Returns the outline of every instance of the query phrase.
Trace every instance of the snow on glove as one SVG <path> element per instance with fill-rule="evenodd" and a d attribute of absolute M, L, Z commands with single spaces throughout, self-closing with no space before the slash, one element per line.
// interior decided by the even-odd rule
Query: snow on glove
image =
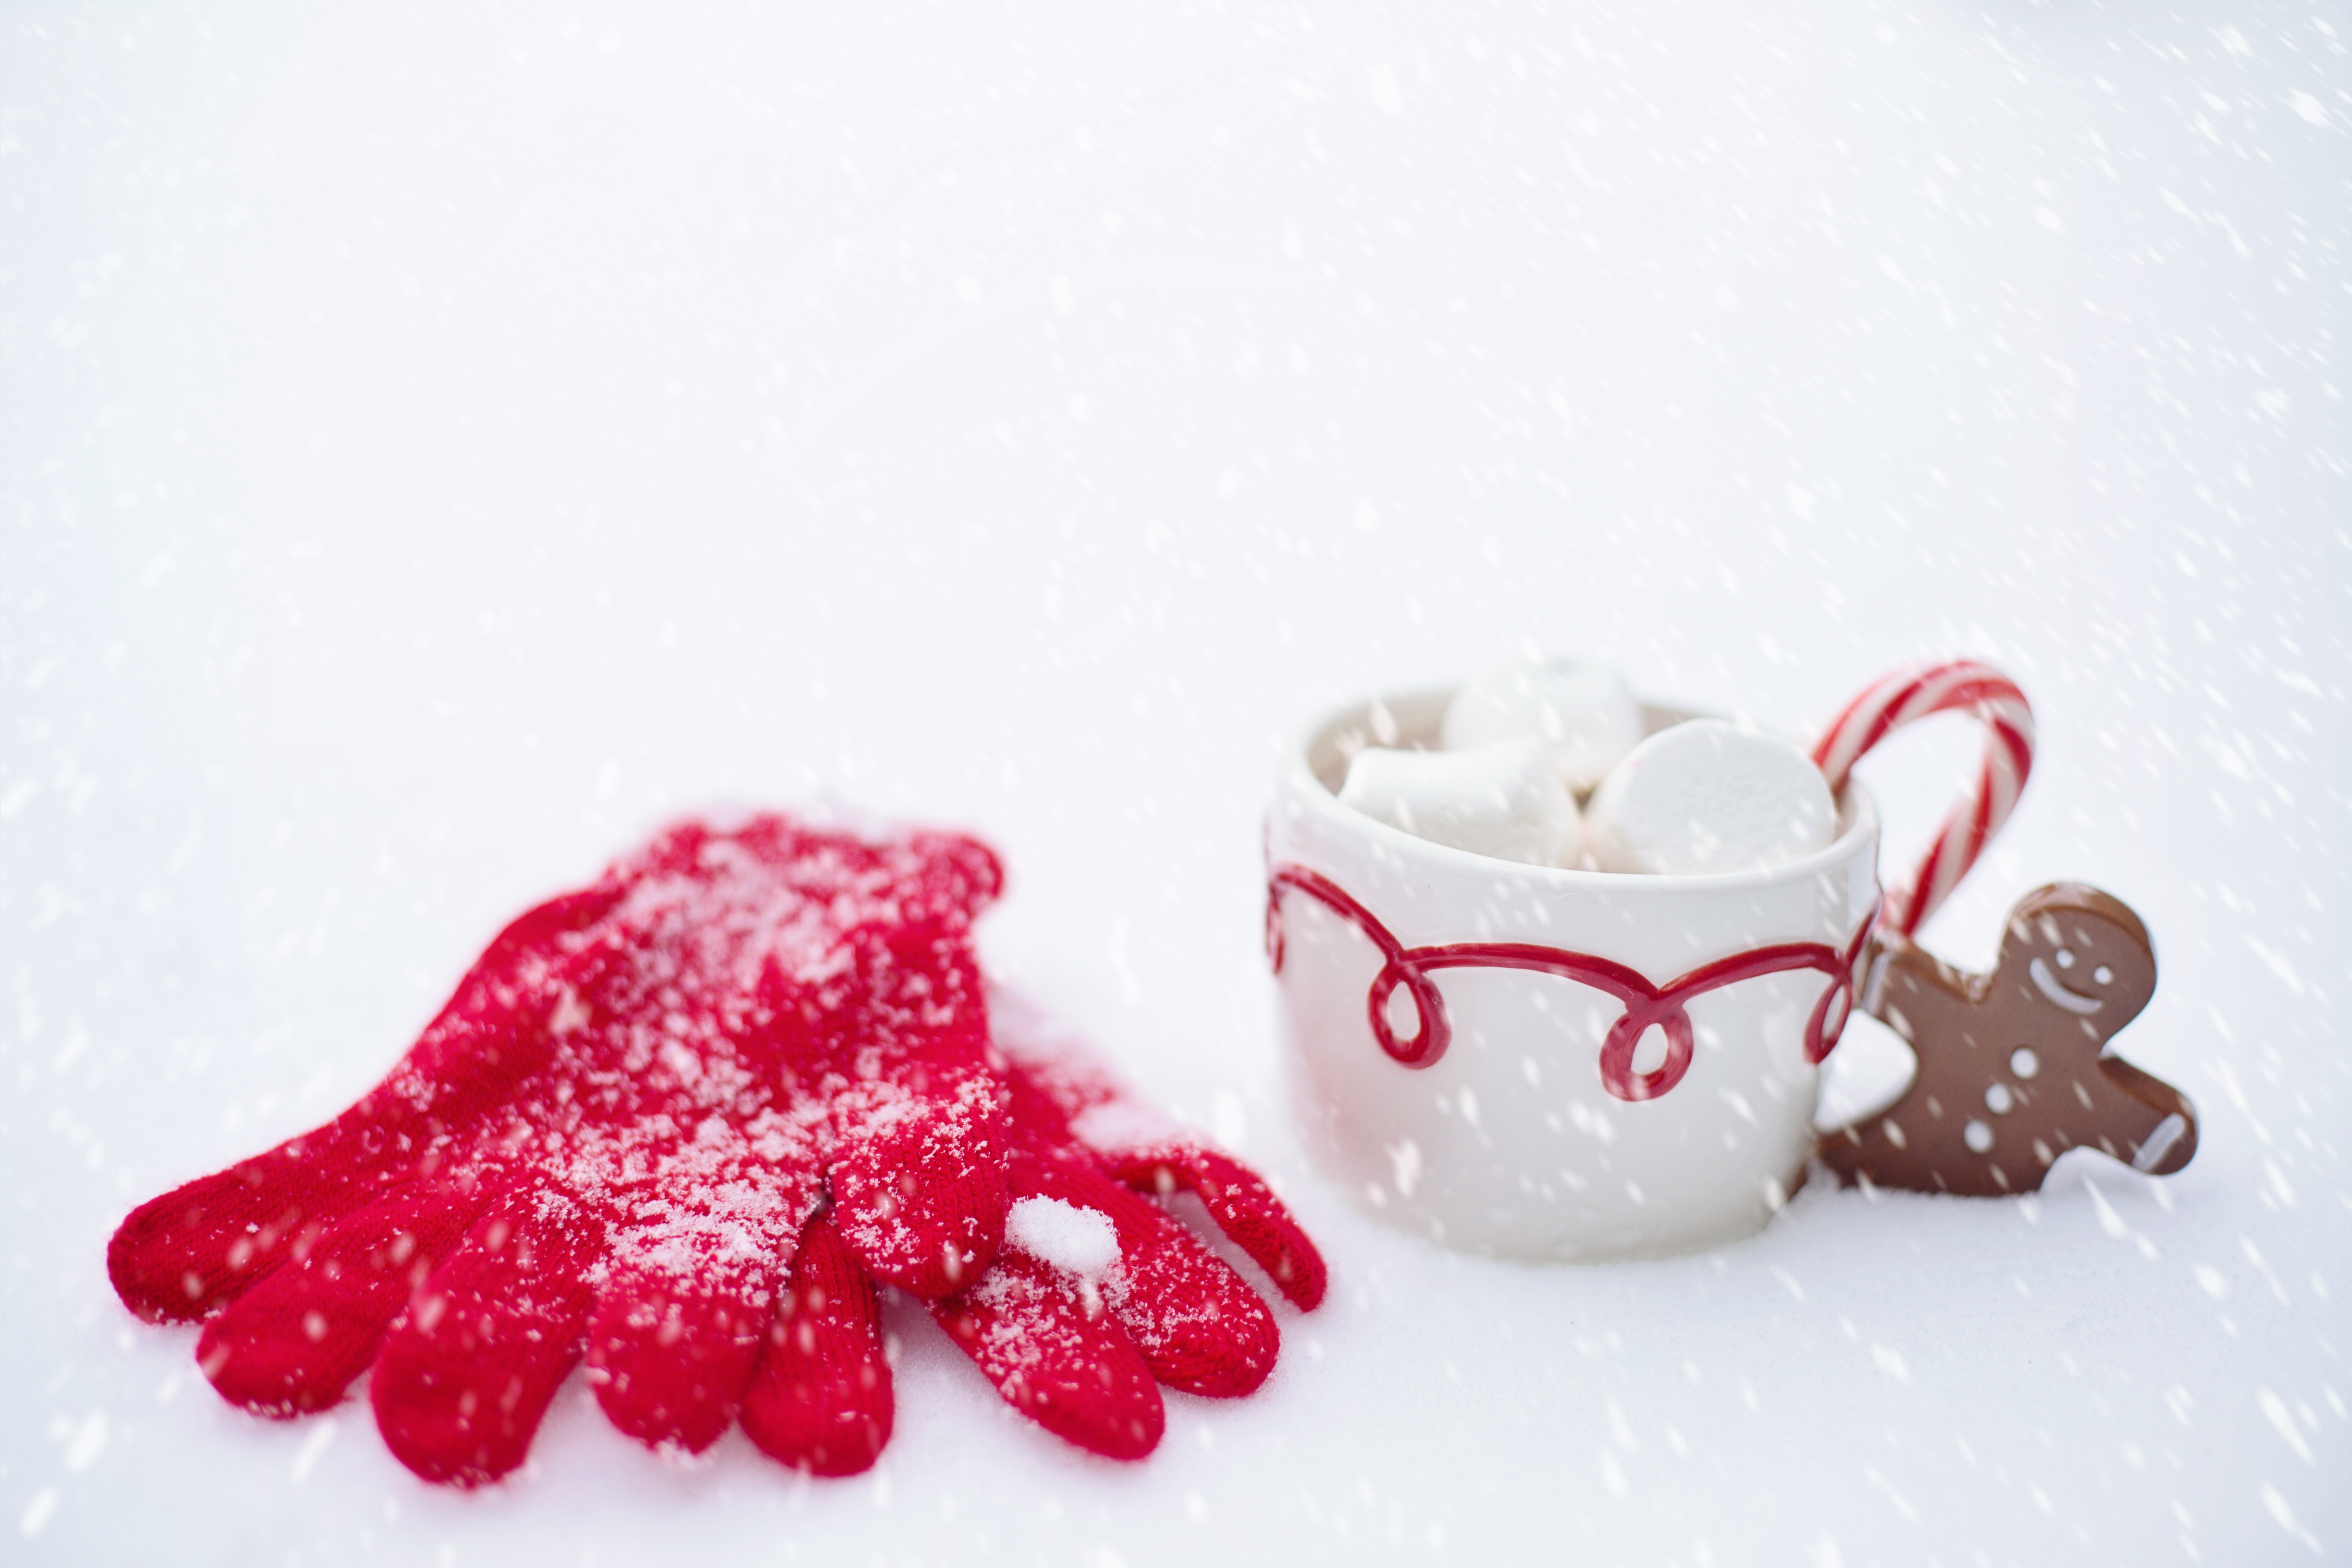
<path fill-rule="evenodd" d="M 140 1206 L 109 1247 L 110 1275 L 124 1303 L 152 1321 L 209 1320 L 198 1343 L 201 1366 L 225 1397 L 263 1414 L 290 1416 L 332 1405 L 372 1362 L 371 1397 L 387 1446 L 421 1477 L 468 1486 L 519 1466 L 555 1389 L 584 1351 L 600 1403 L 617 1427 L 650 1444 L 706 1447 L 771 1373 L 759 1364 L 786 1268 L 848 1268 L 932 1298 L 950 1292 L 993 1258 L 1007 1202 L 1003 1089 L 988 1070 L 984 1005 L 966 929 L 1000 885 L 995 857 L 972 839 L 925 832 L 869 841 L 766 816 L 724 829 L 681 824 L 583 889 L 530 910 L 499 935 L 391 1075 L 328 1125 Z"/>
<path fill-rule="evenodd" d="M 1140 1459 L 1158 1444 L 1165 1420 L 1158 1383 L 1202 1395 L 1235 1396 L 1255 1391 L 1272 1369 L 1280 1340 L 1274 1318 L 1254 1290 L 1187 1227 L 1138 1193 L 1196 1192 L 1218 1226 L 1303 1310 L 1319 1304 L 1326 1268 L 1312 1244 L 1258 1175 L 1185 1134 L 1122 1089 L 1084 1047 L 1017 997 L 992 989 L 990 1019 L 1013 1109 L 1012 1207 L 1004 1249 L 971 1286 L 930 1305 L 935 1317 L 1013 1407 L 1071 1443 L 1114 1458 Z M 846 1257 L 816 1247 L 814 1231 L 744 1416 L 748 1431 L 777 1458 L 824 1474 L 851 1474 L 872 1464 L 888 1433 L 890 1391 L 874 1294 Z"/>

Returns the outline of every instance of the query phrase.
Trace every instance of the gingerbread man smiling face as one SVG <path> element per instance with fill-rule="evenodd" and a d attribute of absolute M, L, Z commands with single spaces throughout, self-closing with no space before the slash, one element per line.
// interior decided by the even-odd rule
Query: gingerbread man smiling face
<path fill-rule="evenodd" d="M 2103 1051 L 2107 1042 L 2143 1009 L 2155 992 L 2156 963 L 2144 925 L 2123 902 L 2086 886 L 2061 883 L 2031 894 L 2012 910 L 1993 973 L 1973 976 L 1950 968 L 1901 937 L 1885 937 L 1865 1005 L 1907 1040 L 1919 1060 L 1916 1079 L 1893 1105 L 1822 1139 L 1820 1156 L 1843 1183 L 1994 1196 L 2037 1188 L 2059 1155 L 2074 1147 L 2094 1147 L 2147 1173 L 2168 1174 L 2188 1164 L 2197 1145 L 2197 1113 L 2175 1088 Z"/>

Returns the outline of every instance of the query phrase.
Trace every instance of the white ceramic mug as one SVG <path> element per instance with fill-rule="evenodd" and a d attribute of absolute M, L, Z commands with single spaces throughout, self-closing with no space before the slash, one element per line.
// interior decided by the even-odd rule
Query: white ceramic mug
<path fill-rule="evenodd" d="M 1524 1258 L 1593 1260 L 1655 1256 L 1709 1247 L 1755 1232 L 1787 1199 L 1812 1152 L 1819 1068 L 1853 1003 L 1853 968 L 1878 906 L 1875 805 L 1858 784 L 1844 790 L 1834 842 L 1802 860 L 1769 871 L 1685 877 L 1618 875 L 1504 862 L 1411 837 L 1338 802 L 1349 759 L 1361 744 L 1433 743 L 1449 691 L 1436 689 L 1355 705 L 1313 724 L 1286 745 L 1267 830 L 1269 948 L 1278 976 L 1297 1102 L 1315 1163 L 1376 1218 L 1462 1248 Z M 1643 720 L 1652 731 L 1689 715 L 1649 707 Z"/>

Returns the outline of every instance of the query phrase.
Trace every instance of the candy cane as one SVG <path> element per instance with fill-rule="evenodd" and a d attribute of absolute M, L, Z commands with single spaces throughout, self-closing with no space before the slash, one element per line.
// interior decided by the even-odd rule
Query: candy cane
<path fill-rule="evenodd" d="M 1833 793 L 1842 790 L 1855 762 L 1898 727 L 1933 713 L 1967 710 L 1983 722 L 1990 732 L 1984 762 L 1970 789 L 1946 820 L 1909 886 L 1889 895 L 1884 917 L 1886 928 L 1908 937 L 1935 910 L 1966 875 L 2012 811 L 2032 767 L 2035 726 L 2028 700 L 2014 682 L 1988 665 L 1958 659 L 1889 674 L 1859 694 L 1827 729 L 1812 753 Z"/>

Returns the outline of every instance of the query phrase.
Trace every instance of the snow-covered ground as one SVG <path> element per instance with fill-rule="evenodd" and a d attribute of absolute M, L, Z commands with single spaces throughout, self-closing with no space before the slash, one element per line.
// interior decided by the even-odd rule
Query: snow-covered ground
<path fill-rule="evenodd" d="M 2352 211 L 2352 17 L 2342 5 L 1728 2 L 1525 10 L 1446 5 L 625 7 L 9 7 L 0 17 L 0 1560 L 67 1563 L 850 1562 L 2298 1563 L 2352 1554 L 2352 1194 L 2344 1039 L 2352 487 L 2342 344 Z M 995 964 L 1095 1034 L 1149 1088 L 1274 1172 L 1328 1251 L 1336 1286 L 1259 1396 L 1227 1405 L 1174 1397 L 1161 1451 L 1124 1468 L 1072 1453 L 1004 1411 L 928 1321 L 899 1303 L 899 1435 L 870 1477 L 810 1483 L 731 1437 L 701 1464 L 664 1463 L 610 1432 L 575 1381 L 518 1479 L 477 1496 L 425 1488 L 387 1457 L 364 1411 L 278 1426 L 222 1405 L 192 1365 L 193 1333 L 134 1322 L 106 1287 L 103 1241 L 131 1204 L 324 1118 L 375 1080 L 501 919 L 694 803 L 824 799 L 975 826 L 1005 848 L 1016 883 L 984 939 Z M 2168 1182 L 2074 1155 L 2035 1201 L 1971 1203 L 1809 1190 L 1759 1238 L 1706 1256 L 1612 1268 L 1525 1268 L 1449 1255 L 1367 1224 L 1303 1167 L 1287 1124 L 1260 931 L 1259 825 L 1278 733 L 1350 691 L 1455 678 L 1527 645 L 1616 658 L 1644 689 L 1805 731 L 1881 668 L 1924 653 L 1976 652 L 2015 672 L 2039 705 L 2041 761 L 2017 818 L 1927 941 L 1980 966 L 2011 900 L 2062 875 L 2106 886 L 2147 918 L 2164 966 L 2158 998 L 2119 1048 L 2198 1099 L 2203 1148 Z M 1907 864 L 1977 742 L 1950 721 L 1870 765 Z"/>

